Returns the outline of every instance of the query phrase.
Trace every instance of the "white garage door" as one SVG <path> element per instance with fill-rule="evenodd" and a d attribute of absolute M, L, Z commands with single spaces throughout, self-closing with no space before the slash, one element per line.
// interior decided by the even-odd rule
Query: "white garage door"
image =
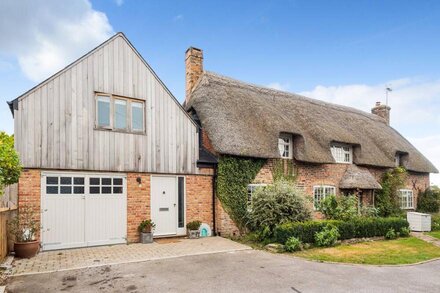
<path fill-rule="evenodd" d="M 126 183 L 125 176 L 119 175 L 105 175 L 74 173 L 45 173 L 42 177 L 42 196 L 41 200 L 42 212 L 42 219 L 41 238 L 43 250 L 47 250 L 80 247 L 122 243 L 126 243 L 127 225 L 127 218 Z"/>

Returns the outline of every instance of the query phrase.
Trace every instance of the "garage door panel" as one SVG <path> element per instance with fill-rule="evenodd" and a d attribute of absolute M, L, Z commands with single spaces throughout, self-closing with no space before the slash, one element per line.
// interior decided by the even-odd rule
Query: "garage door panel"
<path fill-rule="evenodd" d="M 124 176 L 116 175 L 110 175 L 70 173 L 51 173 L 43 176 L 42 181 L 42 238 L 43 250 L 122 243 L 126 243 L 127 223 L 126 184 Z"/>
<path fill-rule="evenodd" d="M 84 200 L 82 195 L 73 195 L 69 196 L 63 195 L 47 195 L 44 200 L 43 221 L 44 244 L 43 249 L 56 249 L 65 243 L 69 243 L 73 247 L 81 246 L 85 241 L 85 237 L 83 227 L 85 223 L 84 215 L 85 217 Z"/>

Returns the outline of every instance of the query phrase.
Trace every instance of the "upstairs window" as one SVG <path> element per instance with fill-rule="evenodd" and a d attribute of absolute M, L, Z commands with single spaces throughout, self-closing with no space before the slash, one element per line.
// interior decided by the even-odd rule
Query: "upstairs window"
<path fill-rule="evenodd" d="M 282 158 L 291 159 L 293 158 L 293 153 L 292 155 L 293 147 L 292 140 L 292 136 L 287 134 L 281 134 L 278 141 L 278 147 L 280 155 Z"/>
<path fill-rule="evenodd" d="M 145 120 L 144 115 L 145 109 L 143 101 L 125 98 L 117 97 L 110 95 L 103 95 L 99 94 L 96 99 L 96 128 L 130 132 L 144 132 L 145 127 L 144 126 Z"/>
<path fill-rule="evenodd" d="M 144 123 L 143 119 L 144 107 L 143 103 L 136 102 L 132 102 L 131 104 L 132 126 L 132 130 L 135 131 L 141 131 L 145 130 L 143 128 Z"/>
<path fill-rule="evenodd" d="M 401 209 L 413 209 L 414 207 L 413 191 L 408 189 L 403 189 L 399 190 L 400 205 Z"/>
<path fill-rule="evenodd" d="M 350 145 L 342 144 L 333 144 L 331 147 L 331 152 L 333 157 L 337 163 L 342 163 L 351 164 L 352 162 L 352 148 Z"/>
<path fill-rule="evenodd" d="M 108 96 L 98 96 L 97 101 L 97 124 L 99 127 L 106 128 L 111 128 L 110 110 L 111 106 L 111 98 Z"/>
<path fill-rule="evenodd" d="M 396 153 L 395 158 L 395 167 L 399 167 L 402 166 L 402 155 L 400 153 Z"/>

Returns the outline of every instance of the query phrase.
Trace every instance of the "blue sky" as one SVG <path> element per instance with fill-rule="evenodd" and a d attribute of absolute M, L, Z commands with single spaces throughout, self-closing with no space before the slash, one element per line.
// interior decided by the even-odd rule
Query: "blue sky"
<path fill-rule="evenodd" d="M 204 49 L 205 69 L 253 83 L 304 94 L 312 97 L 369 111 L 375 101 L 384 100 L 384 88 L 388 85 L 393 88 L 390 98 L 392 126 L 404 135 L 440 168 L 440 161 L 440 37 L 440 1 L 211 1 L 151 1 L 117 0 L 86 1 L 48 0 L 42 5 L 36 1 L 19 1 L 5 0 L 0 5 L 0 129 L 12 132 L 12 119 L 5 102 L 14 98 L 92 48 L 117 31 L 123 31 L 178 99 L 184 98 L 184 52 L 190 45 Z M 440 184 L 440 176 L 433 176 L 434 183 Z"/>

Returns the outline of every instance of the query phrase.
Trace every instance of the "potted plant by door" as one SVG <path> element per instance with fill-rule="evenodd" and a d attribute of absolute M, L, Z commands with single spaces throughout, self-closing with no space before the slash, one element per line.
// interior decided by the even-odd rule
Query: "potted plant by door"
<path fill-rule="evenodd" d="M 188 223 L 187 222 L 186 228 L 187 226 L 188 236 L 191 239 L 197 239 L 200 237 L 200 233 L 199 229 L 201 225 L 201 221 L 193 221 Z"/>
<path fill-rule="evenodd" d="M 138 227 L 138 230 L 140 234 L 140 242 L 144 244 L 153 242 L 153 231 L 155 227 L 155 224 L 150 220 L 145 220 L 141 222 Z"/>
<path fill-rule="evenodd" d="M 35 239 L 35 234 L 37 230 L 38 226 L 34 218 L 35 213 L 33 208 L 30 206 L 24 206 L 19 208 L 17 216 L 8 222 L 9 231 L 14 241 L 14 248 L 15 256 L 21 258 L 30 258 L 36 255 L 40 248 L 40 242 Z"/>

